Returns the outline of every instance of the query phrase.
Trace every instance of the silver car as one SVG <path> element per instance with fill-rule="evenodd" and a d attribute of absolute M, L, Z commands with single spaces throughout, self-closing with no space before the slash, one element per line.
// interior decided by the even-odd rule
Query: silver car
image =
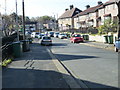
<path fill-rule="evenodd" d="M 115 44 L 115 50 L 117 53 L 120 49 L 120 37 L 117 41 L 116 39 L 114 46 Z"/>
<path fill-rule="evenodd" d="M 43 36 L 41 40 L 41 45 L 52 45 L 52 41 L 51 37 L 47 36 Z"/>
<path fill-rule="evenodd" d="M 57 36 L 61 39 L 67 38 L 67 35 L 65 34 L 60 34 Z"/>

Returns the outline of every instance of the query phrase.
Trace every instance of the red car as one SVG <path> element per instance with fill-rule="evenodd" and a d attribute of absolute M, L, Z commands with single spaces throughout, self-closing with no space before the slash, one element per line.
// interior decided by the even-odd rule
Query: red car
<path fill-rule="evenodd" d="M 70 37 L 71 43 L 76 43 L 83 42 L 84 41 L 83 37 L 79 34 L 73 34 L 71 38 Z"/>

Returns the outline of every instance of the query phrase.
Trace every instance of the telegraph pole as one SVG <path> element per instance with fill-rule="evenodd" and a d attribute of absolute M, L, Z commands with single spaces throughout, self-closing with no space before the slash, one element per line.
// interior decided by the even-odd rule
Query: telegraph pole
<path fill-rule="evenodd" d="M 17 5 L 17 0 L 16 1 L 16 24 L 17 36 L 18 42 L 19 40 L 19 36 L 18 23 L 18 18 Z"/>
<path fill-rule="evenodd" d="M 26 39 L 25 34 L 25 15 L 24 4 L 24 0 L 22 0 L 22 4 L 23 16 L 23 39 L 25 40 Z"/>
<path fill-rule="evenodd" d="M 6 4 L 6 0 L 5 1 L 5 14 L 6 16 L 6 11 L 7 9 Z"/>

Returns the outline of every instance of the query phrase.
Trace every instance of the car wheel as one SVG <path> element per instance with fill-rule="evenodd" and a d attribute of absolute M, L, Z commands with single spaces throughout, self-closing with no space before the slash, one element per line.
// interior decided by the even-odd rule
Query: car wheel
<path fill-rule="evenodd" d="M 118 49 L 116 47 L 114 48 L 115 52 L 118 52 Z"/>
<path fill-rule="evenodd" d="M 75 41 L 72 42 L 75 43 Z"/>

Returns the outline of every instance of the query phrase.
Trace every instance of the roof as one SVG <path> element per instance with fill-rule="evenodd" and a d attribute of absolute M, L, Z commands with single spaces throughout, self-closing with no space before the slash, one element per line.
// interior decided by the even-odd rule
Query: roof
<path fill-rule="evenodd" d="M 108 1 L 98 8 L 99 9 L 105 8 L 103 7 L 111 4 L 112 4 L 116 2 L 116 0 L 110 0 Z"/>
<path fill-rule="evenodd" d="M 95 12 L 95 11 L 99 9 L 104 8 L 104 6 L 109 5 L 115 3 L 116 0 L 110 0 L 106 2 L 106 3 L 92 7 L 89 8 L 78 14 L 73 17 L 75 17 L 85 15 L 89 13 Z M 120 1 L 120 0 L 117 0 L 119 1 Z"/>
<path fill-rule="evenodd" d="M 117 4 L 118 2 L 119 4 L 120 0 L 116 0 Z"/>
<path fill-rule="evenodd" d="M 77 11 L 81 12 L 82 11 L 77 8 L 73 8 L 70 10 L 68 10 L 63 13 L 59 18 L 60 19 L 66 18 L 70 18 L 74 16 L 78 13 Z"/>
<path fill-rule="evenodd" d="M 89 13 L 95 12 L 101 5 L 96 5 L 98 6 L 91 7 L 87 9 L 82 12 L 81 12 L 74 17 L 85 15 Z"/>
<path fill-rule="evenodd" d="M 116 2 L 116 0 L 110 0 L 107 2 L 103 4 L 106 5 L 112 4 Z"/>

